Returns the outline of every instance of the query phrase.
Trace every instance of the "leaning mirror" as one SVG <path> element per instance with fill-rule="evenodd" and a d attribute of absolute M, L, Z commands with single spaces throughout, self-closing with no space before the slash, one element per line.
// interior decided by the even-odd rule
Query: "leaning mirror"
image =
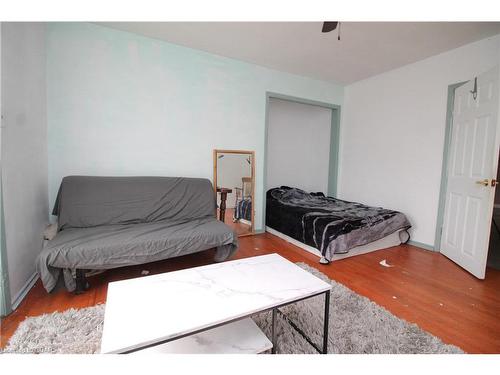
<path fill-rule="evenodd" d="M 254 164 L 255 156 L 254 151 L 221 150 L 214 150 L 213 156 L 214 162 L 214 187 L 217 197 L 217 215 L 219 219 L 232 227 L 239 236 L 249 235 L 254 233 L 254 211 L 253 207 L 254 195 L 254 174 L 255 168 Z"/>

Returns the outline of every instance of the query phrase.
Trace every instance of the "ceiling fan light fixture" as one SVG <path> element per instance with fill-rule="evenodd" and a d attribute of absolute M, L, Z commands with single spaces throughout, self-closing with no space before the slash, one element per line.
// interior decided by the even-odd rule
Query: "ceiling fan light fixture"
<path fill-rule="evenodd" d="M 326 21 L 324 22 L 323 23 L 322 32 L 325 33 L 327 33 L 332 31 L 336 29 L 338 30 L 338 36 L 337 38 L 340 42 L 340 22 L 338 21 L 335 22 L 331 21 Z"/>
<path fill-rule="evenodd" d="M 327 21 L 323 23 L 322 32 L 325 33 L 330 32 L 336 29 L 339 23 L 340 22 L 337 22 Z"/>

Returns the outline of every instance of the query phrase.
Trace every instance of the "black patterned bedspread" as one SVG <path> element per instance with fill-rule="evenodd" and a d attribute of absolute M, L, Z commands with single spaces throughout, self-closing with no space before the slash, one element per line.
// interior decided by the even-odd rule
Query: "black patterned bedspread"
<path fill-rule="evenodd" d="M 321 193 L 308 193 L 300 189 L 281 186 L 283 187 L 270 189 L 267 193 L 266 202 L 266 225 L 303 243 L 318 249 L 327 260 L 331 260 L 334 254 L 342 254 L 357 246 L 361 246 L 380 239 L 400 230 L 408 230 L 411 226 L 405 215 L 399 212 L 378 207 L 367 206 L 359 203 L 345 201 L 325 196 Z M 410 238 L 407 232 L 405 242 Z"/>

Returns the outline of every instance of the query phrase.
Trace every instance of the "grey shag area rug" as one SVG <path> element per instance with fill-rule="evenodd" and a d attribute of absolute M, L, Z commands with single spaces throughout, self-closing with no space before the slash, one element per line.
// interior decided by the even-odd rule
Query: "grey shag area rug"
<path fill-rule="evenodd" d="M 329 353 L 353 354 L 374 353 L 392 354 L 431 353 L 464 353 L 458 347 L 445 344 L 438 338 L 424 331 L 417 326 L 396 317 L 382 307 L 359 295 L 342 285 L 330 279 L 315 269 L 303 263 L 297 265 L 332 284 L 330 313 L 329 340 Z M 5 348 L 4 353 L 73 353 L 86 354 L 99 353 L 102 332 L 105 304 L 92 307 L 55 313 L 28 318 L 21 323 Z M 309 336 L 318 346 L 322 346 L 324 300 L 324 296 L 320 295 L 279 309 Z M 277 352 L 289 354 L 312 354 L 316 353 L 313 347 L 278 313 L 277 336 Z M 254 320 L 270 338 L 271 329 L 271 312 L 254 315 Z"/>

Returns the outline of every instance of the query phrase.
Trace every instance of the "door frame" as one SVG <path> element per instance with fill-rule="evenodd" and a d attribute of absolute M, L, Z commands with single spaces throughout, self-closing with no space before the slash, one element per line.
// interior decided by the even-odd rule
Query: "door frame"
<path fill-rule="evenodd" d="M 443 150 L 442 168 L 441 175 L 440 191 L 439 196 L 437 217 L 435 234 L 434 251 L 440 252 L 442 230 L 444 219 L 444 211 L 446 199 L 446 194 L 448 173 L 447 169 L 449 157 L 452 132 L 453 128 L 453 113 L 455 94 L 455 90 L 470 81 L 463 81 L 461 82 L 452 84 L 448 86 L 447 107 L 445 125 L 445 136 Z"/>
<path fill-rule="evenodd" d="M 1 177 L 2 169 L 0 164 L 0 316 L 6 316 L 12 312 L 12 302 L 10 294 L 9 277 L 8 270 L 6 246 L 4 224 L 3 200 L 2 185 L 2 175 Z"/>
<path fill-rule="evenodd" d="M 5 316 L 11 313 L 12 309 L 12 302 L 10 292 L 8 268 L 6 246 L 4 223 L 3 198 L 2 177 L 2 165 L 0 159 L 0 316 Z M 2 146 L 3 127 L 1 126 L 3 121 L 3 115 L 1 105 L 2 99 L 1 84 L 0 87 L 0 155 L 1 153 Z M 0 22 L 0 71 L 1 69 L 1 40 L 2 22 Z"/>
<path fill-rule="evenodd" d="M 442 232 L 444 220 L 444 212 L 446 196 L 448 172 L 447 168 L 448 164 L 453 127 L 453 113 L 455 94 L 455 90 L 468 82 L 470 80 L 448 85 L 448 93 L 447 106 L 445 130 L 445 135 L 443 155 L 441 179 L 438 208 L 436 226 L 434 246 L 434 251 L 440 252 Z M 497 124 L 497 133 L 496 135 L 497 141 L 500 137 L 499 130 Z M 498 160 L 498 154 L 495 159 Z M 496 152 L 498 152 L 497 148 Z"/>
<path fill-rule="evenodd" d="M 265 99 L 265 119 L 264 144 L 263 167 L 263 191 L 264 189 L 262 208 L 262 232 L 266 231 L 265 219 L 266 217 L 266 195 L 267 191 L 266 187 L 267 173 L 268 141 L 269 117 L 269 111 L 270 99 L 279 99 L 297 103 L 317 106 L 330 109 L 332 111 L 331 122 L 330 145 L 329 166 L 327 194 L 333 197 L 337 197 L 338 187 L 340 135 L 341 105 L 324 102 L 298 97 L 267 91 Z"/>

